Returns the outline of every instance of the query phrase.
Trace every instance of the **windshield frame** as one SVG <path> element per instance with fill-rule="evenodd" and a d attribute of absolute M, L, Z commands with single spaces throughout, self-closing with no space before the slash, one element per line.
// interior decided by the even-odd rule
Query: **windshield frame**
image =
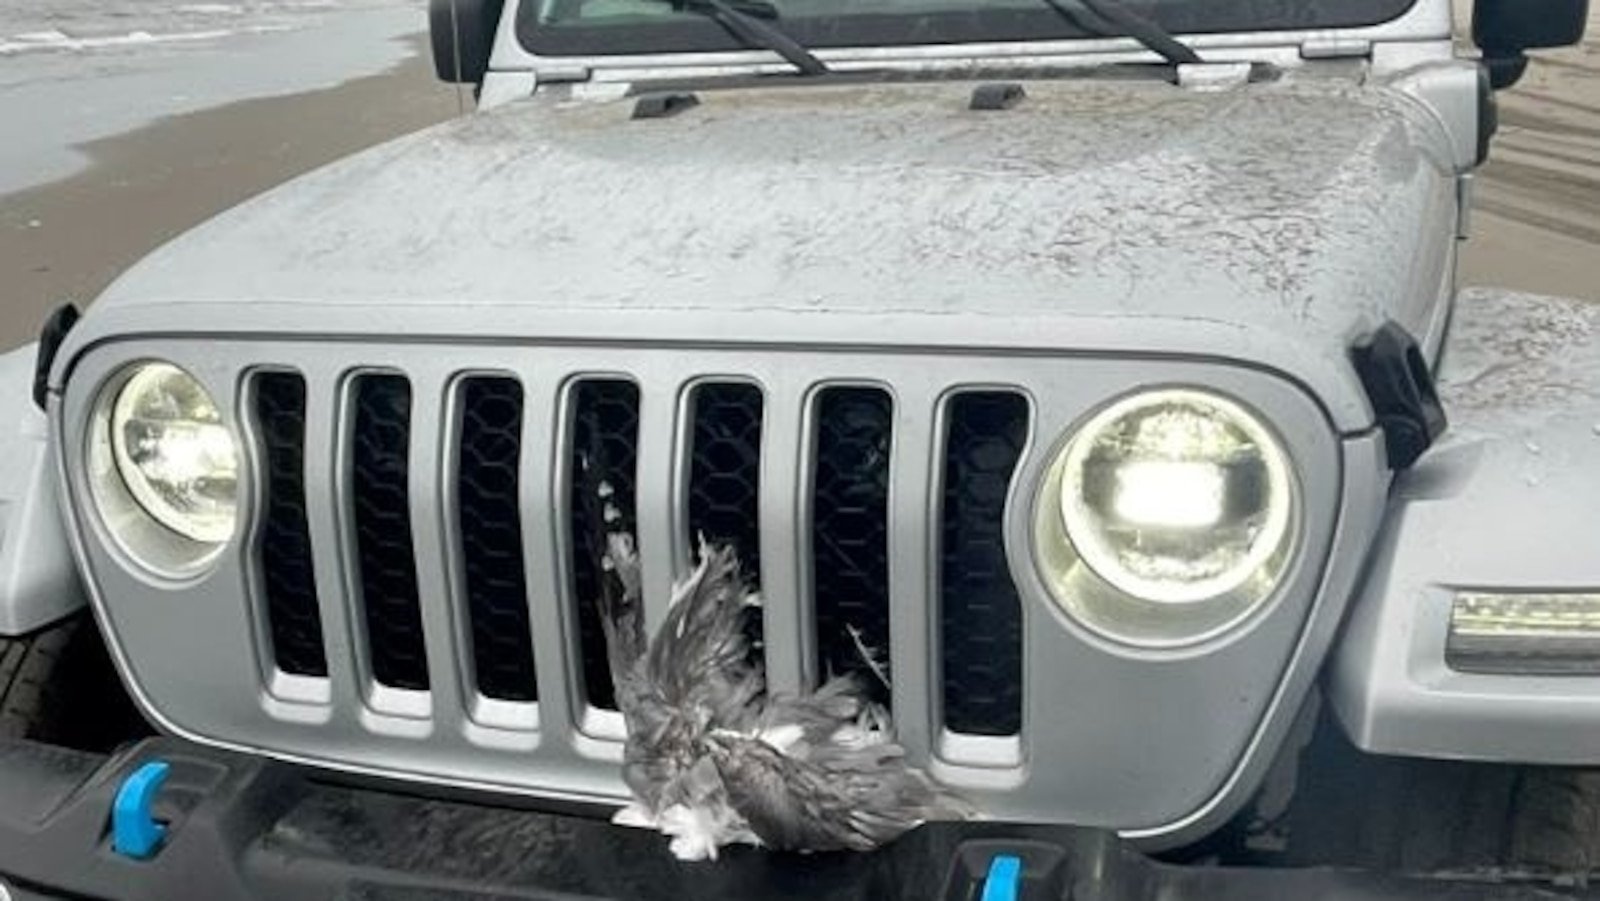
<path fill-rule="evenodd" d="M 917 15 L 872 13 L 833 17 L 800 17 L 780 19 L 784 32 L 812 51 L 848 48 L 1040 42 L 1108 37 L 1082 28 L 1040 0 L 1037 10 L 1020 5 Z M 1169 33 L 1187 35 L 1276 32 L 1296 32 L 1377 27 L 1401 18 L 1419 6 L 1424 0 L 1344 0 L 1336 5 L 1308 0 L 1154 0 L 1140 10 Z M 541 0 L 519 2 L 515 24 L 516 39 L 525 51 L 541 58 L 654 56 L 666 54 L 735 52 L 748 49 L 713 20 L 689 16 L 646 25 L 564 25 L 553 28 L 540 22 Z M 907 28 L 907 19 L 919 19 L 915 28 Z"/>

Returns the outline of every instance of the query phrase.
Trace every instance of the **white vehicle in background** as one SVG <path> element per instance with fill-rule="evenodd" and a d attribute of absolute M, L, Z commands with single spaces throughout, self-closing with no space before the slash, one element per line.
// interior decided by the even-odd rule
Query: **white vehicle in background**
<path fill-rule="evenodd" d="M 1448 0 L 952 0 L 436 0 L 430 14 L 439 75 L 477 88 L 478 112 L 332 164 L 222 214 L 135 265 L 83 315 L 57 314 L 38 343 L 0 359 L 12 391 L 0 499 L 0 830 L 0 882 L 16 897 L 1145 898 L 1530 898 L 1580 892 L 1599 846 L 1600 680 L 1600 317 L 1578 302 L 1456 294 L 1454 271 L 1478 168 L 1496 131 L 1494 91 L 1517 80 L 1529 49 L 1577 42 L 1586 0 L 1478 0 L 1472 56 L 1455 44 Z M 583 486 L 599 477 L 637 540 L 647 584 L 668 584 L 690 566 L 696 534 L 737 546 L 763 596 L 760 645 L 771 691 L 803 691 L 832 674 L 859 672 L 915 762 L 982 810 L 979 822 L 929 824 L 874 854 L 796 858 L 751 851 L 702 868 L 673 863 L 656 836 L 615 827 L 622 739 L 592 600 L 603 569 Z M 161 736 L 110 748 L 139 734 L 122 689 Z"/>

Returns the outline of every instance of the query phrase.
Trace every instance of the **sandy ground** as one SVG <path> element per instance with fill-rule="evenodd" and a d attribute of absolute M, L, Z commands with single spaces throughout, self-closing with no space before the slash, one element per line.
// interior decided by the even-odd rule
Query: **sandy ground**
<path fill-rule="evenodd" d="M 162 243 L 216 213 L 300 173 L 386 139 L 410 132 L 457 113 L 456 92 L 434 80 L 430 62 L 419 52 L 385 73 L 294 96 L 254 99 L 168 118 L 124 134 L 83 145 L 93 164 L 75 176 L 0 197 L 0 349 L 32 340 L 48 312 L 63 301 L 87 302 L 124 269 Z"/>
<path fill-rule="evenodd" d="M 1489 163 L 1478 175 L 1472 240 L 1468 243 L 1461 269 L 1462 284 L 1503 286 L 1536 293 L 1581 297 L 1600 301 L 1600 5 L 1591 9 L 1587 40 L 1577 47 L 1539 53 L 1521 83 L 1499 96 L 1501 128 Z"/>
<path fill-rule="evenodd" d="M 360 148 L 456 114 L 456 92 L 434 81 L 426 58 L 419 53 L 386 73 L 295 96 L 258 99 L 168 118 L 129 133 L 84 145 L 94 164 L 76 176 L 0 197 L 0 349 L 31 340 L 46 314 L 63 300 L 91 300 L 117 273 L 166 240 L 215 213 L 295 175 Z M 1463 285 L 1496 285 L 1530 292 L 1600 299 L 1600 12 L 1585 46 L 1542 55 L 1522 84 L 1501 96 L 1502 129 L 1491 164 L 1480 174 L 1472 240 L 1466 245 L 1461 272 Z"/>

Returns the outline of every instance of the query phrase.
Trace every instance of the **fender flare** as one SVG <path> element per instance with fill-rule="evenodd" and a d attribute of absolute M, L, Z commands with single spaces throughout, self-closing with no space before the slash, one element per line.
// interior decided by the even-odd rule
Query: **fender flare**
<path fill-rule="evenodd" d="M 61 510 L 45 414 L 33 402 L 31 389 L 36 369 L 37 344 L 29 344 L 0 356 L 0 402 L 0 636 L 17 636 L 37 630 L 87 607 L 87 599 L 76 567 Z"/>
<path fill-rule="evenodd" d="M 1398 478 L 1364 586 L 1357 595 L 1331 664 L 1329 684 L 1332 705 L 1355 746 L 1371 753 L 1523 763 L 1577 765 L 1600 763 L 1600 680 L 1567 676 L 1465 672 L 1447 666 L 1445 651 L 1457 592 L 1548 593 L 1600 591 L 1600 304 L 1478 290 L 1461 295 L 1441 374 L 1439 392 L 1453 424 L 1442 440 Z"/>

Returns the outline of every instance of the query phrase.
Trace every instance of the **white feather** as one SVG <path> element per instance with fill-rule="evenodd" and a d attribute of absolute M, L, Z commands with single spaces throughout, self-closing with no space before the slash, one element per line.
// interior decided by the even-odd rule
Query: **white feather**
<path fill-rule="evenodd" d="M 744 821 L 724 805 L 694 806 L 675 804 L 663 810 L 658 819 L 658 826 L 661 832 L 671 838 L 669 849 L 677 859 L 684 861 L 716 860 L 720 847 L 732 844 L 760 845 L 760 841 L 754 835 Z"/>
<path fill-rule="evenodd" d="M 866 644 L 862 631 L 851 624 L 846 624 L 846 630 L 854 645 L 859 656 L 879 682 L 887 689 L 891 688 L 891 682 L 885 667 L 871 648 Z"/>
<path fill-rule="evenodd" d="M 760 731 L 756 737 L 779 752 L 787 754 L 804 738 L 804 730 L 800 725 L 791 723 L 774 726 Z"/>
<path fill-rule="evenodd" d="M 654 830 L 658 825 L 657 818 L 641 803 L 634 801 L 616 812 L 613 816 L 611 822 L 616 825 Z"/>

